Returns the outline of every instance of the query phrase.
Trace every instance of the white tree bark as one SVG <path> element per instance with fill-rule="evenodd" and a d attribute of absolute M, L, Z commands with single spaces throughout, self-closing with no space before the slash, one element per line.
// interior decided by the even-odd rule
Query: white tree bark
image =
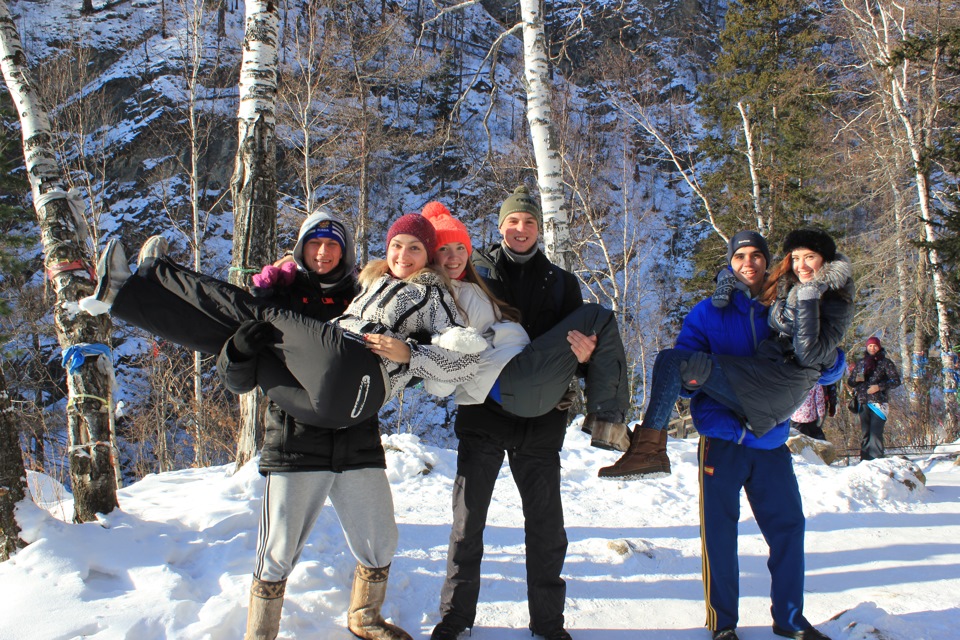
<path fill-rule="evenodd" d="M 754 206 L 757 228 L 761 235 L 768 236 L 770 232 L 770 226 L 764 216 L 761 201 L 761 190 L 755 146 L 752 131 L 752 124 L 748 113 L 749 109 L 742 101 L 736 104 L 743 123 L 746 153 L 752 186 L 751 198 Z"/>
<path fill-rule="evenodd" d="M 51 146 L 51 131 L 48 116 L 38 105 L 35 86 L 27 65 L 20 38 L 5 1 L 0 0 L 0 68 L 21 122 L 25 160 L 40 228 L 45 257 L 45 266 L 56 294 L 54 316 L 58 340 L 62 350 L 81 343 L 108 344 L 111 325 L 108 316 L 92 316 L 79 312 L 77 301 L 93 292 L 93 282 L 85 268 L 92 260 L 86 241 L 89 236 L 81 212 L 74 211 L 65 196 L 57 162 Z M 74 521 L 83 522 L 95 519 L 97 513 L 110 513 L 117 505 L 117 477 L 114 465 L 114 437 L 112 403 L 113 367 L 109 359 L 90 358 L 73 374 L 67 374 L 67 425 L 70 445 L 69 460 L 75 503 Z"/>
<path fill-rule="evenodd" d="M 276 102 L 279 23 L 276 3 L 259 0 L 247 0 L 245 29 L 239 86 L 240 105 L 238 114 L 239 140 L 234 172 L 231 183 L 234 202 L 234 231 L 231 282 L 243 286 L 249 283 L 250 273 L 275 259 L 277 208 L 275 119 Z M 261 394 L 256 389 L 241 400 L 241 432 L 238 440 L 237 461 L 238 467 L 255 455 L 257 434 L 261 430 L 260 415 Z"/>
<path fill-rule="evenodd" d="M 867 62 L 882 70 L 880 91 L 885 94 L 882 102 L 889 118 L 897 130 L 895 137 L 912 162 L 912 176 L 917 196 L 916 202 L 923 239 L 930 244 L 938 239 L 936 214 L 932 202 L 926 158 L 931 150 L 935 127 L 939 113 L 939 61 L 936 54 L 929 69 L 918 75 L 908 60 L 892 64 L 894 51 L 907 38 L 916 34 L 913 30 L 917 23 L 908 13 L 907 6 L 893 1 L 843 0 L 841 4 L 853 27 Z M 957 416 L 956 385 L 953 376 L 945 373 L 953 369 L 953 343 L 948 314 L 950 299 L 949 287 L 943 275 L 939 253 L 934 249 L 927 249 L 938 321 L 940 352 L 945 409 L 943 418 L 948 437 L 957 437 Z"/>
<path fill-rule="evenodd" d="M 523 29 L 525 72 L 525 83 L 527 94 L 527 115 L 537 166 L 538 180 L 544 224 L 542 234 L 547 257 L 553 262 L 568 269 L 571 263 L 568 221 L 569 207 L 564 191 L 561 157 L 557 139 L 553 132 L 549 64 L 543 18 L 540 8 L 540 0 L 520 0 Z"/>

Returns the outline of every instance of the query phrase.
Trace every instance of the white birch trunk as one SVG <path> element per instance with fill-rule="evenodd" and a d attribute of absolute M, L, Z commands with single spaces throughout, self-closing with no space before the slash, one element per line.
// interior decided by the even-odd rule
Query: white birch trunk
<path fill-rule="evenodd" d="M 525 69 L 525 83 L 527 94 L 527 115 L 536 161 L 544 227 L 541 231 L 547 257 L 553 262 L 568 270 L 571 262 L 568 220 L 569 206 L 565 197 L 561 158 L 556 137 L 553 132 L 549 64 L 543 18 L 540 8 L 540 0 L 520 0 L 523 34 Z"/>
<path fill-rule="evenodd" d="M 277 206 L 275 121 L 279 23 L 276 3 L 259 0 L 247 0 L 245 29 L 239 86 L 240 105 L 238 114 L 239 140 L 234 172 L 231 183 L 234 202 L 234 231 L 231 282 L 241 286 L 248 285 L 250 274 L 275 259 Z M 260 420 L 261 393 L 255 390 L 241 401 L 241 428 L 237 451 L 237 466 L 241 465 L 255 455 L 258 432 L 262 431 Z"/>
<path fill-rule="evenodd" d="M 111 326 L 108 316 L 92 316 L 79 312 L 77 301 L 93 292 L 93 281 L 85 270 L 70 265 L 90 265 L 92 259 L 86 243 L 88 235 L 82 215 L 74 212 L 66 199 L 45 197 L 50 192 L 63 190 L 63 184 L 51 143 L 51 131 L 48 116 L 39 106 L 33 80 L 27 66 L 20 39 L 5 1 L 0 0 L 0 68 L 21 122 L 25 160 L 40 228 L 47 269 L 56 295 L 54 317 L 58 341 L 63 350 L 79 343 L 108 344 Z M 117 477 L 114 465 L 115 449 L 112 404 L 113 367 L 111 361 L 98 357 L 88 358 L 76 373 L 67 375 L 67 426 L 69 437 L 69 464 L 75 502 L 74 521 L 83 522 L 95 519 L 97 513 L 110 513 L 117 505 Z"/>
<path fill-rule="evenodd" d="M 939 106 L 939 61 L 935 59 L 929 72 L 922 75 L 922 84 L 910 84 L 917 74 L 911 72 L 909 60 L 891 66 L 894 50 L 907 38 L 913 35 L 914 24 L 907 13 L 906 6 L 895 2 L 857 2 L 842 0 L 842 5 L 860 37 L 867 61 L 883 71 L 881 91 L 886 93 L 884 104 L 895 127 L 899 129 L 895 136 L 913 162 L 911 171 L 917 194 L 917 203 L 923 239 L 930 244 L 938 239 L 929 185 L 929 170 L 924 159 L 930 148 Z M 955 379 L 947 373 L 953 369 L 952 338 L 948 315 L 950 291 L 942 272 L 939 252 L 928 248 L 927 255 L 931 266 L 930 270 L 937 316 L 944 399 L 944 425 L 947 437 L 956 438 L 958 434 L 956 412 L 957 408 Z"/>

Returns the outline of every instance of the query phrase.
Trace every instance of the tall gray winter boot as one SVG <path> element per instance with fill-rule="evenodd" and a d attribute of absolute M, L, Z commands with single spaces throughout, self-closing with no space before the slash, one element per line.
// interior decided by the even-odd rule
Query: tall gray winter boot
<path fill-rule="evenodd" d="M 368 640 L 412 640 L 411 636 L 402 629 L 385 621 L 381 613 L 385 597 L 390 566 L 375 568 L 369 568 L 358 563 L 355 572 L 348 615 L 348 628 L 356 637 Z"/>
<path fill-rule="evenodd" d="M 84 298 L 79 301 L 79 306 L 90 315 L 101 315 L 109 311 L 120 289 L 132 273 L 128 265 L 124 251 L 118 240 L 114 238 L 108 242 L 97 264 L 96 271 L 98 282 L 93 295 Z"/>
<path fill-rule="evenodd" d="M 148 268 L 157 259 L 166 255 L 169 245 L 168 241 L 161 235 L 153 235 L 143 245 L 138 255 L 138 268 Z"/>
<path fill-rule="evenodd" d="M 275 582 L 268 582 L 254 578 L 251 588 L 246 630 L 244 640 L 274 640 L 278 634 L 283 600 L 285 591 L 286 580 Z"/>

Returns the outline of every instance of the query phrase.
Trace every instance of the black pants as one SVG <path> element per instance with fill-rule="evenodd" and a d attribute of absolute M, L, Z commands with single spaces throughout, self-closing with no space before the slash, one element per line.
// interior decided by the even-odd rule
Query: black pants
<path fill-rule="evenodd" d="M 822 425 L 824 420 L 822 416 L 813 421 L 802 423 L 791 421 L 790 426 L 795 429 L 800 433 L 814 439 L 826 441 L 827 439 L 823 430 Z"/>
<path fill-rule="evenodd" d="M 576 330 L 586 335 L 597 335 L 598 343 L 586 367 L 587 412 L 596 414 L 601 419 L 611 422 L 622 422 L 630 405 L 630 399 L 625 352 L 614 312 L 597 304 L 586 304 L 577 308 L 546 333 L 536 338 L 506 365 L 500 375 L 501 403 L 504 409 L 517 416 L 526 417 L 541 416 L 554 408 L 567 390 L 580 365 L 566 338 L 569 331 Z"/>
<path fill-rule="evenodd" d="M 268 321 L 275 327 L 275 343 L 263 357 L 258 358 L 258 381 L 265 394 L 291 415 L 310 424 L 326 428 L 338 428 L 360 423 L 377 414 L 385 396 L 385 384 L 378 358 L 365 347 L 361 338 L 343 331 L 335 324 L 322 322 L 272 305 L 231 284 L 189 270 L 162 258 L 127 279 L 111 307 L 111 315 L 189 349 L 216 355 L 241 324 L 249 320 Z M 306 403 L 287 402 L 301 387 L 306 395 Z M 305 416 L 304 404 L 314 412 Z"/>
<path fill-rule="evenodd" d="M 861 451 L 860 456 L 862 461 L 884 458 L 885 454 L 883 435 L 886 420 L 880 417 L 865 404 L 860 404 L 859 415 L 861 426 Z"/>
<path fill-rule="evenodd" d="M 567 548 L 567 536 L 564 528 L 560 489 L 560 467 L 559 450 L 533 454 L 506 449 L 488 441 L 472 438 L 462 438 L 458 447 L 457 472 L 453 496 L 454 519 L 447 557 L 447 576 L 441 591 L 440 611 L 445 621 L 472 627 L 475 620 L 480 587 L 483 534 L 494 487 L 506 452 L 523 505 L 526 556 L 527 592 L 531 629 L 538 634 L 547 633 L 563 627 L 566 584 L 560 576 Z"/>

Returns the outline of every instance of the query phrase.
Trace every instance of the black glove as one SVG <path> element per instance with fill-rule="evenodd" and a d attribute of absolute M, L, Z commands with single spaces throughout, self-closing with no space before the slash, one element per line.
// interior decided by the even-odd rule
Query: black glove
<path fill-rule="evenodd" d="M 687 361 L 680 363 L 680 374 L 683 387 L 690 391 L 695 391 L 701 387 L 709 377 L 712 367 L 712 361 L 708 354 L 701 352 L 693 352 Z"/>
<path fill-rule="evenodd" d="M 725 307 L 729 304 L 738 283 L 738 279 L 730 269 L 724 268 L 716 275 L 716 289 L 711 299 L 714 307 L 721 308 Z"/>
<path fill-rule="evenodd" d="M 230 357 L 235 360 L 240 361 L 250 360 L 266 347 L 276 342 L 274 335 L 274 327 L 270 322 L 250 320 L 242 324 L 231 339 L 228 348 Z"/>

